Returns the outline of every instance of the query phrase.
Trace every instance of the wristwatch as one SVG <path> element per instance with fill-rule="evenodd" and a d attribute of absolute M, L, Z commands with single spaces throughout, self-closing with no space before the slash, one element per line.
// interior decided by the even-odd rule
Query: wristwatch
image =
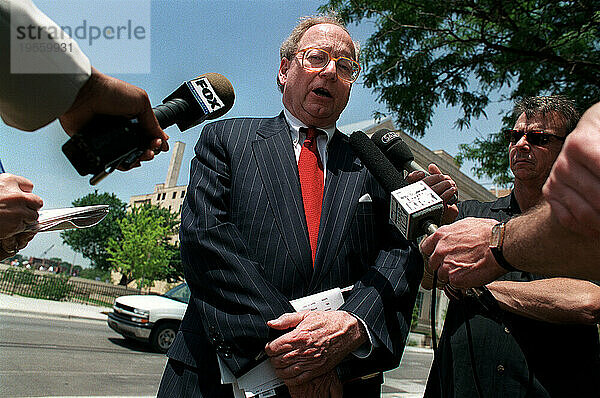
<path fill-rule="evenodd" d="M 504 240 L 505 230 L 505 222 L 501 222 L 495 225 L 494 225 L 492 229 L 489 247 L 492 254 L 499 265 L 508 271 L 519 271 L 509 263 L 505 258 L 502 252 Z"/>

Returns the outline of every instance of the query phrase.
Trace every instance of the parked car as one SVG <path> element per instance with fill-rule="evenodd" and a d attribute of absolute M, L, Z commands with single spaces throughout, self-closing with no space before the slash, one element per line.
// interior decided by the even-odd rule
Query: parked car
<path fill-rule="evenodd" d="M 133 339 L 148 343 L 158 352 L 165 353 L 174 341 L 176 335 L 190 299 L 190 291 L 186 283 L 182 283 L 162 295 L 137 295 L 123 296 L 116 298 L 112 311 L 108 316 L 108 326 L 118 333 L 129 339 Z"/>

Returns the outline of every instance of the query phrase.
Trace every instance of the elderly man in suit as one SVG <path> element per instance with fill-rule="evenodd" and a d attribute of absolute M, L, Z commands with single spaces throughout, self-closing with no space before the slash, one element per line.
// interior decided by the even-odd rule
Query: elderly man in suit
<path fill-rule="evenodd" d="M 304 397 L 339 396 L 379 397 L 383 375 L 379 372 L 398 366 L 409 329 L 412 310 L 422 272 L 422 260 L 416 248 L 400 236 L 388 222 L 389 198 L 350 149 L 348 139 L 334 125 L 348 102 L 351 86 L 360 72 L 357 47 L 343 25 L 332 16 L 305 18 L 282 45 L 277 81 L 283 95 L 284 112 L 273 118 L 244 118 L 219 121 L 205 126 L 196 146 L 181 223 L 181 255 L 192 296 L 181 327 L 170 350 L 158 397 L 231 397 L 231 387 L 220 383 L 217 354 L 236 376 L 245 373 L 265 351 L 285 385 L 280 396 Z M 338 287 L 353 286 L 340 310 L 294 313 L 290 300 Z M 438 173 L 428 182 L 446 199 L 456 192 L 448 177 Z"/>

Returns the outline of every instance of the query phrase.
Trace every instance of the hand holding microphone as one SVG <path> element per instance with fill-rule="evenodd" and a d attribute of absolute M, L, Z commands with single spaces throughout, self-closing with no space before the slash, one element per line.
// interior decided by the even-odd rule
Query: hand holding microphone
<path fill-rule="evenodd" d="M 147 93 L 141 88 L 104 74 L 92 67 L 91 75 L 87 82 L 83 85 L 70 108 L 58 119 L 66 133 L 71 137 L 79 132 L 97 115 L 105 115 L 122 116 L 129 119 L 137 118 L 141 128 L 151 141 L 149 147 L 142 155 L 139 160 L 145 161 L 153 158 L 155 153 L 168 150 L 168 137 L 160 127 L 153 113 Z"/>
<path fill-rule="evenodd" d="M 391 196 L 390 220 L 400 231 L 407 240 L 414 240 L 420 236 L 434 234 L 441 222 L 444 211 L 442 199 L 435 191 L 422 181 L 408 185 L 394 166 L 399 164 L 402 168 L 420 172 L 424 171 L 414 162 L 414 158 L 408 146 L 394 132 L 387 137 L 393 139 L 393 145 L 388 145 L 391 140 L 382 139 L 390 130 L 380 130 L 369 139 L 362 131 L 356 131 L 350 135 L 350 145 L 360 159 L 375 178 Z M 426 266 L 422 286 L 430 290 L 433 286 L 433 279 Z M 485 287 L 471 289 L 468 293 L 478 297 L 485 292 Z M 442 288 L 446 287 L 447 281 L 439 281 L 438 287 Z M 439 195 L 448 197 L 449 192 L 445 189 Z M 386 145 L 385 155 L 381 149 L 382 145 Z M 450 290 L 457 297 L 460 292 Z M 438 171 L 437 167 L 430 169 L 434 172 Z"/>
<path fill-rule="evenodd" d="M 89 121 L 63 145 L 63 151 L 80 175 L 93 174 L 90 184 L 94 185 L 116 169 L 127 169 L 138 164 L 139 160 L 143 160 L 153 157 L 149 152 L 167 148 L 165 141 L 158 141 L 152 133 L 145 130 L 148 125 L 153 125 L 152 120 L 157 121 L 164 139 L 168 138 L 160 128 L 164 129 L 176 123 L 182 132 L 208 119 L 214 119 L 223 115 L 231 109 L 235 97 L 232 85 L 224 76 L 214 73 L 208 73 L 183 83 L 179 88 L 165 99 L 162 104 L 154 108 L 149 108 L 149 114 L 145 111 L 135 119 L 115 115 L 124 113 L 103 114 L 95 116 Z M 80 123 L 78 118 L 73 127 Z"/>
<path fill-rule="evenodd" d="M 406 179 L 407 183 L 412 183 L 422 179 L 428 185 L 437 192 L 444 201 L 445 206 L 457 204 L 458 200 L 458 190 L 455 183 L 450 176 L 442 174 L 440 169 L 434 164 L 430 165 L 427 170 L 423 169 L 419 164 L 414 161 L 414 157 L 409 147 L 402 139 L 398 132 L 385 129 L 380 129 L 371 136 L 371 139 L 375 144 L 385 155 L 397 169 L 406 171 L 409 173 Z M 455 217 L 449 221 L 454 221 Z"/>

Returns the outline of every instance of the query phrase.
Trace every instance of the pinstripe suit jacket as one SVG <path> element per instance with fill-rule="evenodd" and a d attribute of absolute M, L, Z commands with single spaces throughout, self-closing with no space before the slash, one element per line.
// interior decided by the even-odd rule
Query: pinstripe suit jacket
<path fill-rule="evenodd" d="M 367 324 L 378 344 L 368 360 L 350 360 L 344 366 L 350 369 L 359 365 L 364 375 L 375 369 L 396 367 L 399 362 L 410 325 L 412 310 L 422 272 L 422 259 L 416 248 L 401 238 L 388 223 L 389 198 L 352 152 L 346 137 L 337 130 L 328 146 L 327 170 L 316 260 L 313 266 L 296 162 L 289 128 L 282 114 L 275 118 L 229 119 L 206 125 L 195 148 L 195 157 L 192 161 L 189 187 L 183 209 L 180 235 L 182 260 L 192 297 L 175 341 L 168 353 L 169 357 L 201 370 L 216 365 L 215 350 L 237 376 L 254 364 L 253 359 L 277 333 L 266 326 L 266 322 L 292 310 L 289 300 L 337 287 L 355 285 L 342 309 L 357 315 Z M 367 192 L 373 201 L 359 204 L 359 198 Z M 210 383 L 220 380 L 205 380 Z"/>

